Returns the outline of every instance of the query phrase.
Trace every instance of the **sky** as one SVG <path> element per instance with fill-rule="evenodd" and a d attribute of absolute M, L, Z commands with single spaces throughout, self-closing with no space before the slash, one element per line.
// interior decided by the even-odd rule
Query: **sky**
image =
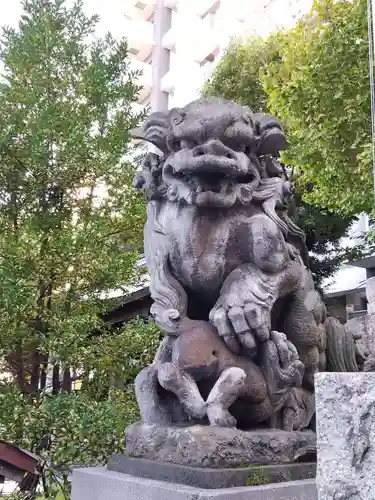
<path fill-rule="evenodd" d="M 111 31 L 114 36 L 119 37 L 124 36 L 124 26 L 125 2 L 121 0 L 84 0 L 84 7 L 87 14 L 99 14 L 101 19 L 98 28 L 97 34 L 100 36 L 110 31 Z M 9 25 L 15 27 L 17 26 L 21 12 L 21 0 L 0 0 L 0 26 Z M 68 5 L 73 3 L 73 1 L 67 1 Z"/>
<path fill-rule="evenodd" d="M 265 27 L 266 31 L 273 29 L 285 19 L 292 19 L 291 15 L 301 10 L 305 11 L 312 5 L 312 0 L 243 0 L 243 4 L 246 6 L 245 10 L 251 13 L 255 14 L 253 21 L 255 25 L 259 24 L 260 19 L 269 26 Z M 124 15 L 126 11 L 126 0 L 84 0 L 84 8 L 88 14 L 99 14 L 101 19 L 98 29 L 98 35 L 102 35 L 110 31 L 114 36 L 119 37 L 124 36 Z M 21 11 L 21 0 L 0 0 L 0 25 L 8 24 L 13 26 L 17 25 Z M 68 0 L 68 4 L 73 2 L 73 0 Z M 253 16 L 249 15 L 249 22 Z"/>

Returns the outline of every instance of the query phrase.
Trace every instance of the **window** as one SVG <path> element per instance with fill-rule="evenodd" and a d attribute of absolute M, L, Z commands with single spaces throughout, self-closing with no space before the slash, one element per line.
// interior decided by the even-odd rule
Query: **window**
<path fill-rule="evenodd" d="M 155 20 L 155 13 L 153 12 L 147 20 L 149 22 L 153 24 Z"/>
<path fill-rule="evenodd" d="M 144 10 L 146 8 L 146 4 L 142 2 L 138 1 L 136 1 L 138 2 L 134 5 L 138 8 L 142 10 Z"/>
<path fill-rule="evenodd" d="M 149 64 L 153 63 L 152 62 L 152 53 L 150 53 L 146 58 L 144 61 L 144 63 Z"/>
<path fill-rule="evenodd" d="M 200 64 L 201 67 L 209 63 L 213 63 L 215 60 L 219 52 L 219 49 L 217 48 L 207 56 Z"/>
<path fill-rule="evenodd" d="M 207 16 L 211 14 L 216 14 L 220 6 L 221 2 L 220 0 L 216 0 L 205 13 L 201 16 L 203 20 L 206 16 Z"/>
<path fill-rule="evenodd" d="M 366 297 L 361 297 L 360 302 L 360 310 L 364 310 L 363 311 L 367 310 L 367 302 L 368 304 Z"/>

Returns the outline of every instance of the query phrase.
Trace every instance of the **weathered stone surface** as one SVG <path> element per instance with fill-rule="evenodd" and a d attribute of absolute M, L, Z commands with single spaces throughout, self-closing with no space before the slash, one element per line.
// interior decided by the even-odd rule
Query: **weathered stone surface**
<path fill-rule="evenodd" d="M 149 425 L 181 425 L 192 419 L 198 424 L 246 430 L 268 427 L 291 431 L 311 428 L 314 423 L 314 374 L 318 371 L 360 371 L 364 366 L 353 335 L 337 320 L 329 318 L 321 296 L 314 288 L 305 235 L 289 216 L 288 204 L 292 195 L 292 187 L 279 160 L 281 151 L 289 146 L 278 118 L 253 112 L 250 108 L 216 97 L 204 97 L 169 111 L 151 113 L 142 126 L 131 132 L 133 137 L 156 146 L 158 151 L 147 154 L 134 180 L 134 188 L 143 190 L 148 201 L 144 246 L 153 302 L 151 313 L 165 336 L 151 366 L 145 367 L 135 379 L 136 396 L 142 421 Z"/>
<path fill-rule="evenodd" d="M 73 475 L 71 500 L 208 500 L 212 499 L 223 500 L 317 500 L 315 480 L 291 481 L 287 483 L 273 484 L 258 486 L 238 487 L 219 489 L 205 489 L 141 478 L 130 475 L 108 470 L 104 468 L 88 468 L 75 470 Z"/>
<path fill-rule="evenodd" d="M 357 341 L 356 340 L 357 344 L 363 353 L 368 353 L 372 358 L 375 354 L 375 314 L 367 314 L 362 316 L 353 318 L 348 321 L 347 324 L 351 331 L 356 333 L 359 337 Z"/>
<path fill-rule="evenodd" d="M 368 303 L 368 313 L 370 314 L 374 314 L 375 312 L 375 277 L 371 277 L 366 280 L 366 296 Z"/>
<path fill-rule="evenodd" d="M 160 349 L 151 368 L 147 367 L 136 379 L 136 396 L 144 423 L 164 425 L 180 424 L 190 418 L 225 428 L 253 429 L 258 425 L 280 428 L 289 431 L 308 427 L 313 415 L 313 375 L 318 364 L 324 365 L 324 306 L 319 298 L 309 308 L 305 303 L 307 296 L 314 288 L 311 274 L 308 270 L 308 253 L 303 233 L 281 208 L 286 205 L 292 194 L 291 186 L 279 161 L 279 152 L 288 146 L 280 121 L 274 117 L 256 113 L 248 108 L 223 99 L 210 97 L 200 99 L 164 113 L 151 113 L 140 128 L 132 131 L 132 137 L 156 145 L 160 154 L 147 154 L 133 186 L 143 190 L 148 200 L 148 206 L 144 245 L 153 302 L 151 312 L 160 328 L 173 339 L 167 349 Z M 288 401 L 287 412 L 282 410 Z"/>
<path fill-rule="evenodd" d="M 107 466 L 108 470 L 129 474 L 140 477 L 208 489 L 215 489 L 246 486 L 252 486 L 314 478 L 316 473 L 316 463 L 301 463 L 261 466 L 242 467 L 229 469 L 211 469 L 178 465 L 164 462 L 134 458 L 121 454 L 110 456 Z"/>
<path fill-rule="evenodd" d="M 316 446 L 316 437 L 313 431 L 301 431 L 289 432 L 277 430 L 268 430 L 244 431 L 208 426 L 174 427 L 163 427 L 138 423 L 126 428 L 126 451 L 129 456 L 195 467 L 228 468 L 254 464 L 264 465 L 278 463 L 291 463 L 302 457 L 315 452 Z"/>
<path fill-rule="evenodd" d="M 317 483 L 320 500 L 375 500 L 375 373 L 321 373 L 316 376 L 316 408 L 318 452 Z"/>

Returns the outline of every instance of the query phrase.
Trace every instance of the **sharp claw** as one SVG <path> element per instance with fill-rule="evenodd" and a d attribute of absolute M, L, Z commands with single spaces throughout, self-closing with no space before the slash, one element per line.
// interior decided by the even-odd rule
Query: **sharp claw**
<path fill-rule="evenodd" d="M 280 332 L 273 330 L 272 329 L 270 337 L 273 343 L 277 345 L 279 341 L 280 337 Z"/>
<path fill-rule="evenodd" d="M 251 328 L 255 329 L 259 328 L 262 324 L 262 314 L 260 308 L 251 304 L 246 304 L 244 307 L 244 313 L 246 317 L 248 323 Z"/>
<path fill-rule="evenodd" d="M 241 334 L 246 332 L 250 329 L 245 318 L 244 312 L 242 308 L 237 306 L 232 308 L 228 311 L 228 317 L 232 325 L 234 330 L 237 334 Z"/>
<path fill-rule="evenodd" d="M 224 308 L 220 308 L 214 311 L 211 311 L 209 318 L 211 322 L 216 328 L 220 337 L 222 338 L 227 346 L 233 353 L 238 354 L 240 353 L 240 347 L 227 316 L 227 313 Z"/>
<path fill-rule="evenodd" d="M 263 310 L 256 306 L 250 304 L 246 304 L 244 308 L 244 314 L 246 318 L 248 324 L 251 328 L 256 334 L 260 342 L 265 342 L 270 338 L 270 334 L 267 322 L 265 316 L 267 313 Z"/>
<path fill-rule="evenodd" d="M 268 360 L 277 362 L 278 358 L 278 354 L 276 345 L 273 340 L 268 340 L 268 341 L 262 344 L 264 346 L 263 357 Z"/>
<path fill-rule="evenodd" d="M 257 329 L 256 328 L 256 333 L 258 338 L 260 342 L 266 342 L 270 337 L 270 333 L 268 328 L 264 325 Z"/>
<path fill-rule="evenodd" d="M 227 314 L 224 308 L 220 308 L 215 311 L 210 313 L 210 320 L 213 325 L 217 328 L 219 335 L 224 337 L 224 336 L 228 335 L 233 334 L 233 332 L 230 324 L 227 317 Z"/>
<path fill-rule="evenodd" d="M 257 344 L 253 334 L 250 332 L 246 332 L 242 334 L 240 334 L 240 336 L 241 344 L 248 350 L 250 354 L 255 354 L 257 350 Z"/>

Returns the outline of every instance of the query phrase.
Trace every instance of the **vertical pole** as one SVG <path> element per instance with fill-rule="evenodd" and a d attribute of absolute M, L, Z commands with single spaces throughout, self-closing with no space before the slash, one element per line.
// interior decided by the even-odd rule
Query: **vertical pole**
<path fill-rule="evenodd" d="M 154 23 L 154 42 L 152 54 L 152 81 L 151 106 L 152 112 L 159 111 L 168 111 L 168 93 L 163 91 L 161 87 L 161 81 L 165 74 L 169 71 L 170 63 L 170 50 L 163 48 L 163 38 L 165 34 L 170 28 L 172 15 L 171 10 L 164 5 L 164 0 L 157 0 L 156 5 Z"/>

